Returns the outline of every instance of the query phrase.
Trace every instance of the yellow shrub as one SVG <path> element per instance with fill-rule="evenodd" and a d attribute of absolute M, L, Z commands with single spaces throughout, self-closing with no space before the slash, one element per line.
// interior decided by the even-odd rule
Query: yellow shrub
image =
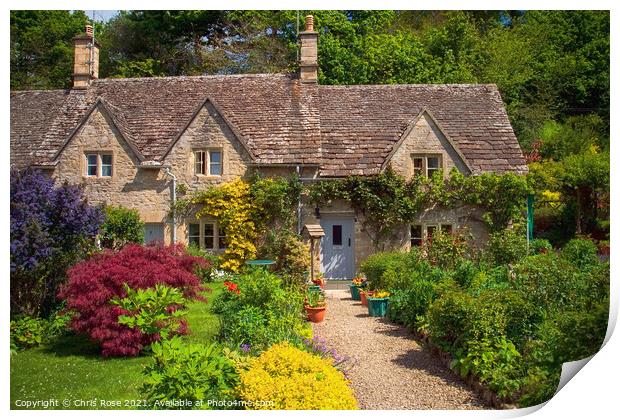
<path fill-rule="evenodd" d="M 274 405 L 266 406 L 256 405 L 255 408 L 264 409 L 292 409 L 301 410 L 332 409 L 336 410 L 357 409 L 357 402 L 343 374 L 334 367 L 326 360 L 298 349 L 287 343 L 275 344 L 268 350 L 252 361 L 250 369 L 241 373 L 241 382 L 239 388 L 241 398 L 246 401 L 272 401 Z"/>

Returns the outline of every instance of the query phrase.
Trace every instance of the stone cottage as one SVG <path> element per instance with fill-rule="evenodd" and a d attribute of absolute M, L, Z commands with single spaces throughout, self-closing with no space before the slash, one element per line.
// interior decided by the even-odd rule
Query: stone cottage
<path fill-rule="evenodd" d="M 119 79 L 98 79 L 99 44 L 93 40 L 91 28 L 75 39 L 73 86 L 70 90 L 27 91 L 11 92 L 10 166 L 20 169 L 32 166 L 48 173 L 57 180 L 82 185 L 90 203 L 120 205 L 138 210 L 146 226 L 146 240 L 193 243 L 215 252 L 225 247 L 225 233 L 214 220 L 191 218 L 176 222 L 167 215 L 175 198 L 175 185 L 183 184 L 191 191 L 235 179 L 256 171 L 268 176 L 298 173 L 304 182 L 357 175 L 378 174 L 389 166 L 407 178 L 419 173 L 429 177 L 434 171 L 455 168 L 468 176 L 485 172 L 528 171 L 496 85 L 463 84 L 443 85 L 388 85 L 324 86 L 317 84 L 317 35 L 310 15 L 300 36 L 301 54 L 299 74 L 261 74 Z M 352 278 L 362 260 L 374 250 L 356 214 L 346 202 L 334 202 L 319 209 L 302 204 L 299 224 L 320 224 L 325 231 L 316 258 L 328 278 Z M 468 229 L 475 238 L 484 239 L 486 230 L 475 209 L 427 209 L 412 226 L 404 226 L 393 246 L 405 249 L 420 244 L 437 229 Z"/>

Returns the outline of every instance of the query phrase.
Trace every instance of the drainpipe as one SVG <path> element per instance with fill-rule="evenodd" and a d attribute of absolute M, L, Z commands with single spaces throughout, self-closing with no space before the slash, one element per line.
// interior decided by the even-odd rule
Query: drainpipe
<path fill-rule="evenodd" d="M 177 179 L 175 175 L 171 171 L 169 167 L 165 167 L 165 174 L 172 179 L 172 195 L 171 199 L 172 205 L 172 244 L 176 244 L 177 240 L 176 235 L 176 183 Z"/>
<path fill-rule="evenodd" d="M 297 208 L 297 227 L 298 233 L 300 236 L 302 229 L 301 223 L 302 225 L 301 216 L 301 193 L 298 197 Z M 300 172 L 300 167 L 298 164 L 296 167 L 296 171 L 299 179 L 301 179 Z"/>

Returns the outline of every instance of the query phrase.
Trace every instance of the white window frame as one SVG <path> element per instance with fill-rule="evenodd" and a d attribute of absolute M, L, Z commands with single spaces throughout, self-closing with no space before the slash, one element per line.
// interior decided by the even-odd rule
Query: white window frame
<path fill-rule="evenodd" d="M 415 154 L 411 155 L 412 169 L 414 176 L 419 175 L 416 172 L 415 159 L 422 159 L 422 163 L 421 174 L 427 178 L 429 178 L 429 169 L 433 170 L 442 171 L 444 170 L 444 156 L 440 153 L 431 153 L 427 154 Z M 438 160 L 438 167 L 429 168 L 428 159 L 437 158 Z"/>
<path fill-rule="evenodd" d="M 424 245 L 429 239 L 428 232 L 428 227 L 435 228 L 435 232 L 439 231 L 446 232 L 446 227 L 450 226 L 450 233 L 454 232 L 454 223 L 431 223 L 411 223 L 409 232 L 410 238 L 410 247 L 419 246 L 413 244 L 413 239 L 420 239 L 421 241 L 420 246 Z M 414 226 L 421 226 L 421 238 L 414 238 L 412 235 L 412 230 Z"/>
<path fill-rule="evenodd" d="M 218 222 L 213 220 L 195 220 L 187 223 L 187 243 L 191 244 L 191 238 L 198 238 L 198 246 L 202 249 L 213 252 L 226 250 L 225 246 L 219 246 L 224 243 L 226 236 L 224 235 L 220 236 L 220 230 L 221 228 Z M 206 247 L 207 238 L 206 231 L 206 225 L 213 225 L 213 236 L 209 235 L 208 237 L 213 239 L 213 247 Z M 194 235 L 190 235 L 190 225 L 199 225 L 198 233 L 199 232 L 198 236 Z"/>
<path fill-rule="evenodd" d="M 193 169 L 194 175 L 198 176 L 202 176 L 221 177 L 223 174 L 223 150 L 219 148 L 213 148 L 211 149 L 199 149 L 193 150 Z M 219 173 L 212 173 L 212 153 L 219 153 L 220 158 L 219 165 Z M 200 167 L 200 171 L 197 171 L 198 167 Z"/>
<path fill-rule="evenodd" d="M 111 152 L 96 152 L 88 151 L 84 152 L 85 160 L 85 177 L 90 178 L 96 178 L 111 179 L 114 174 L 114 169 L 115 163 L 114 154 Z M 96 156 L 96 174 L 94 175 L 89 174 L 89 168 L 93 166 L 89 162 L 89 156 Z M 103 166 L 110 166 L 110 175 L 103 175 Z M 110 164 L 103 164 L 103 156 L 110 156 Z"/>

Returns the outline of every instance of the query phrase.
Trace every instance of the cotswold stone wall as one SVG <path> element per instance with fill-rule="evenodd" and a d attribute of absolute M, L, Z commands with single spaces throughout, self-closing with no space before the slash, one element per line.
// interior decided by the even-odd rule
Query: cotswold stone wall
<path fill-rule="evenodd" d="M 454 166 L 461 172 L 465 174 L 469 174 L 469 170 L 458 154 L 430 117 L 425 114 L 423 114 L 396 151 L 389 162 L 390 166 L 398 173 L 407 178 L 413 177 L 413 164 L 411 156 L 418 154 L 426 155 L 430 154 L 442 156 L 442 161 L 444 173 L 447 176 Z"/>
<path fill-rule="evenodd" d="M 163 170 L 139 168 L 133 152 L 117 130 L 104 109 L 100 108 L 95 110 L 62 152 L 53 174 L 58 181 L 82 185 L 89 202 L 96 204 L 119 205 L 137 210 L 145 222 L 165 224 L 165 242 L 170 243 L 172 236 L 169 214 L 172 182 Z M 296 171 L 295 166 L 279 167 L 256 167 L 251 165 L 250 155 L 215 109 L 208 102 L 199 112 L 163 160 L 177 177 L 177 182 L 186 186 L 189 192 L 245 176 L 256 170 L 266 176 L 289 175 Z M 429 118 L 422 117 L 391 160 L 391 165 L 400 173 L 408 177 L 412 174 L 411 153 L 441 153 L 444 158 L 444 166 L 448 169 L 455 166 L 460 170 L 467 171 L 460 159 Z M 348 216 L 355 219 L 354 227 L 355 267 L 358 271 L 360 263 L 371 254 L 383 250 L 410 249 L 410 226 L 404 226 L 394 232 L 393 237 L 376 246 L 364 228 L 363 216 L 354 212 L 348 202 L 335 201 L 320 208 L 320 214 Z M 451 223 L 456 229 L 471 233 L 472 241 L 486 241 L 487 231 L 481 219 L 481 211 L 475 208 L 450 209 L 430 208 L 421 213 L 419 222 L 427 224 Z M 222 153 L 223 176 L 194 175 L 194 154 L 195 149 L 219 149 Z M 113 154 L 113 175 L 108 178 L 86 177 L 86 154 L 90 152 Z M 316 218 L 314 206 L 305 202 L 302 206 L 302 224 L 320 224 L 320 220 Z M 177 241 L 187 242 L 186 223 L 177 223 Z M 302 167 L 299 172 L 302 177 L 309 178 L 316 176 L 316 167 Z M 320 271 L 320 253 L 317 246 L 313 259 L 316 271 Z M 191 215 L 187 221 L 194 219 Z"/>

